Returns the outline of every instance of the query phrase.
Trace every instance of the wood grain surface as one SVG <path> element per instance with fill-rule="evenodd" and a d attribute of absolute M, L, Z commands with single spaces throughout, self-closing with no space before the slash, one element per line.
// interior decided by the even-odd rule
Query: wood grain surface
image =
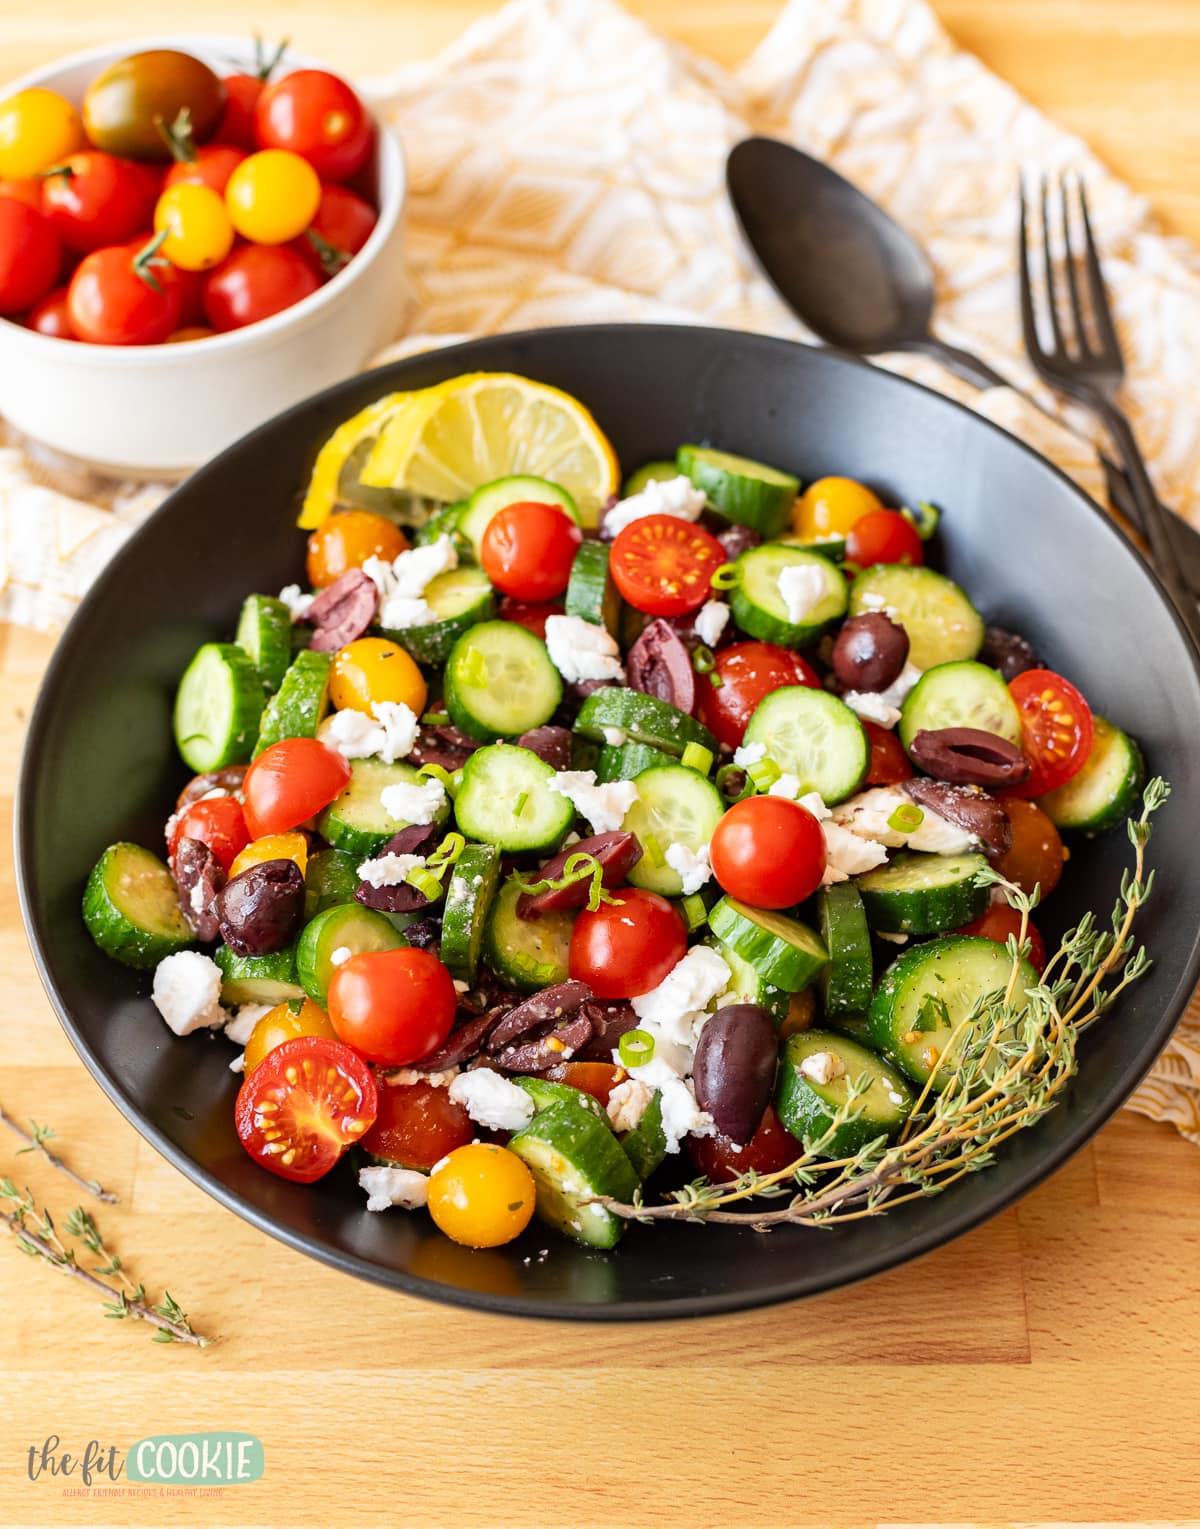
<path fill-rule="evenodd" d="M 171 1289 L 218 1345 L 204 1352 L 151 1344 L 144 1328 L 104 1321 L 89 1293 L 0 1244 L 0 1524 L 168 1525 L 609 1526 L 760 1526 L 1186 1520 L 1200 1515 L 1195 1439 L 1200 1431 L 1200 1155 L 1169 1128 L 1123 1113 L 1078 1158 L 1017 1208 L 923 1262 L 812 1303 L 691 1325 L 572 1328 L 456 1313 L 353 1282 L 281 1247 L 219 1208 L 140 1141 L 85 1073 L 44 1000 L 21 930 L 7 832 L 0 848 L 0 1102 L 9 1113 L 53 1122 L 65 1156 L 121 1195 L 100 1217 L 136 1277 Z M 1200 238 L 1200 98 L 1195 87 L 1200 25 L 1197 0 L 937 0 L 937 10 L 956 37 L 1091 144 L 1150 198 L 1169 228 Z M 0 70 L 5 76 L 74 49 L 171 25 L 278 34 L 352 72 L 430 54 L 490 6 L 469 0 L 259 0 L 254 6 L 211 0 L 202 15 L 166 14 L 150 0 L 0 0 Z M 211 1428 L 250 1429 L 266 1444 L 264 1479 L 217 1496 L 73 1495 L 80 1478 L 28 1479 L 27 1449 L 54 1434 L 74 1453 L 94 1439 L 123 1449 L 141 1435 Z M 772 0 L 631 0 L 632 11 L 725 64 L 741 61 L 777 11 Z M 0 815 L 8 823 L 23 733 L 51 640 L 0 625 Z M 62 1214 L 76 1201 L 69 1186 L 0 1131 L 0 1172 L 27 1182 Z"/>

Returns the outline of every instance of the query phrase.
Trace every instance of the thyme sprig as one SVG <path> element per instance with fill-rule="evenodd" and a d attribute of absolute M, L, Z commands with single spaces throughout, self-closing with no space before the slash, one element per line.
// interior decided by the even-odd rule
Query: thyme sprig
<path fill-rule="evenodd" d="M 1150 819 L 1169 797 L 1169 785 L 1157 777 L 1145 787 L 1140 815 L 1127 821 L 1135 861 L 1125 873 L 1107 928 L 1089 912 L 1063 939 L 1036 984 L 1017 989 L 1029 950 L 1028 921 L 1039 900 L 992 870 L 980 874 L 984 883 L 998 887 L 1020 916 L 1019 932 L 1006 943 L 1011 966 L 1005 988 L 982 997 L 956 1026 L 937 1059 L 898 1141 L 877 1137 L 848 1157 L 826 1157 L 842 1128 L 862 1117 L 869 1078 L 848 1079 L 845 1102 L 832 1113 L 826 1130 L 803 1141 L 803 1152 L 788 1167 L 763 1175 L 749 1170 L 730 1183 L 714 1184 L 702 1178 L 673 1191 L 664 1204 L 646 1205 L 639 1196 L 629 1203 L 601 1200 L 616 1216 L 643 1221 L 666 1219 L 737 1224 L 764 1231 L 783 1223 L 817 1227 L 866 1218 L 911 1200 L 941 1192 L 964 1175 L 988 1168 L 1004 1140 L 1039 1121 L 1053 1107 L 1076 1070 L 1076 1040 L 1150 964 L 1145 948 L 1133 940 L 1133 924 L 1152 891 L 1154 875 L 1145 871 L 1145 852 L 1152 833 Z M 749 1214 L 738 1206 L 752 1198 L 785 1199 L 785 1205 Z"/>
<path fill-rule="evenodd" d="M 46 1142 L 57 1139 L 57 1133 L 49 1125 L 39 1125 L 31 1118 L 29 1122 L 31 1130 L 27 1131 L 0 1106 L 0 1121 L 28 1144 L 17 1151 L 17 1155 L 36 1152 L 53 1168 L 66 1176 L 69 1180 L 101 1202 L 112 1204 L 120 1203 L 117 1195 L 104 1189 L 98 1181 L 84 1178 L 46 1147 Z"/>

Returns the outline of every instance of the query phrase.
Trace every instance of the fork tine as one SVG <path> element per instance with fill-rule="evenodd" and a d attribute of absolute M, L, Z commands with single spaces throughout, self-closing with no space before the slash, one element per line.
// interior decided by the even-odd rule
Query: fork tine
<path fill-rule="evenodd" d="M 1019 233 L 1018 242 L 1020 305 L 1024 342 L 1031 359 L 1045 359 L 1038 335 L 1033 303 L 1029 264 L 1027 204 L 1022 180 L 1018 176 L 1019 218 Z"/>
<path fill-rule="evenodd" d="M 1043 174 L 1040 180 L 1040 201 L 1045 285 L 1055 346 L 1061 353 L 1066 351 L 1058 310 L 1058 297 L 1051 245 L 1048 209 L 1048 177 Z"/>
<path fill-rule="evenodd" d="M 1082 178 L 1077 175 L 1076 182 L 1086 242 L 1086 258 L 1093 314 L 1102 344 L 1110 351 L 1117 361 L 1121 361 L 1121 348 L 1111 313 L 1111 308 L 1100 264 L 1098 251 L 1091 227 L 1085 188 Z"/>
<path fill-rule="evenodd" d="M 1072 222 L 1067 182 L 1065 175 L 1060 181 L 1059 187 L 1065 249 L 1065 263 L 1071 306 L 1074 319 L 1079 355 L 1085 358 L 1091 351 L 1082 305 L 1076 269 L 1076 254 L 1072 239 Z"/>

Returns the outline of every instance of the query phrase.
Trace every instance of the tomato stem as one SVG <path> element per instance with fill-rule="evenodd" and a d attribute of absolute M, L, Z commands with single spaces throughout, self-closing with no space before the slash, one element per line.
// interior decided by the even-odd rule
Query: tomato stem
<path fill-rule="evenodd" d="M 133 269 L 136 275 L 154 291 L 161 293 L 164 289 L 154 272 L 154 268 L 169 268 L 171 262 L 157 253 L 170 233 L 169 228 L 164 228 L 154 235 L 148 243 L 138 252 L 133 261 Z"/>
<path fill-rule="evenodd" d="M 334 276 L 349 263 L 351 256 L 349 252 L 334 245 L 325 239 L 313 228 L 309 228 L 304 234 L 317 255 L 322 269 L 327 276 Z"/>
<path fill-rule="evenodd" d="M 290 38 L 285 37 L 275 48 L 273 53 L 268 57 L 263 39 L 260 34 L 255 34 L 255 77 L 265 84 L 279 65 L 290 43 Z"/>
<path fill-rule="evenodd" d="M 57 177 L 61 177 L 68 182 L 75 177 L 76 172 L 70 164 L 64 162 L 38 172 L 34 178 L 46 181 Z"/>
<path fill-rule="evenodd" d="M 173 121 L 168 125 L 160 115 L 155 118 L 155 127 L 176 162 L 190 164 L 195 163 L 197 159 L 194 133 L 189 106 L 183 106 Z"/>

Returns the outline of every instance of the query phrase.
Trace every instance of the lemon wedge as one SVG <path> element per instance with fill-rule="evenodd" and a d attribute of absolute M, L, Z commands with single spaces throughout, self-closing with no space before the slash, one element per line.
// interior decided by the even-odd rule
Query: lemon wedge
<path fill-rule="evenodd" d="M 376 400 L 339 426 L 321 448 L 315 463 L 297 524 L 303 529 L 313 529 L 321 525 L 334 509 L 339 497 L 339 484 L 344 469 L 351 456 L 365 441 L 379 435 L 386 422 L 413 395 L 409 393 L 393 393 Z"/>

